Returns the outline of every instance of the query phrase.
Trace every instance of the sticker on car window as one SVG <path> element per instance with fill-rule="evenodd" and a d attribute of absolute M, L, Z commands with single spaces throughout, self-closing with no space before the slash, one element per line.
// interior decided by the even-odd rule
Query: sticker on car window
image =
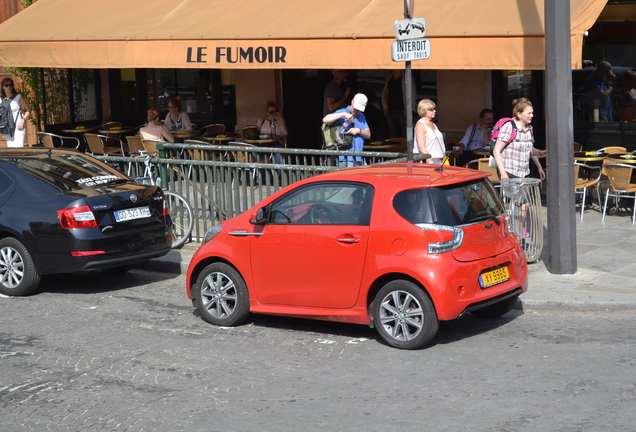
<path fill-rule="evenodd" d="M 115 175 L 104 175 L 102 176 L 98 176 L 80 179 L 76 183 L 87 186 L 94 186 L 102 184 L 107 183 L 113 180 L 118 180 L 122 178 Z"/>

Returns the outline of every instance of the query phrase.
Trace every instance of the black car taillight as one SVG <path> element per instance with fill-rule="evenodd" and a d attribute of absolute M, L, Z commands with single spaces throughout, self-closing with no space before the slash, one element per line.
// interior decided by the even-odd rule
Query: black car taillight
<path fill-rule="evenodd" d="M 58 210 L 58 216 L 62 228 L 68 229 L 77 228 L 83 228 L 98 227 L 97 222 L 93 213 L 88 206 L 81 206 L 77 207 L 67 208 Z"/>
<path fill-rule="evenodd" d="M 167 216 L 169 215 L 169 211 L 167 199 L 165 195 L 166 194 L 162 194 L 163 203 L 162 212 L 162 216 Z"/>

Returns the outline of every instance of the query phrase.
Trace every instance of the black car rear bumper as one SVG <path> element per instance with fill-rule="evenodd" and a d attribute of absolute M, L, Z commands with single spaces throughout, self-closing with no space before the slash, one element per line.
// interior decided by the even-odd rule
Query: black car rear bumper
<path fill-rule="evenodd" d="M 150 259 L 160 257 L 167 254 L 170 250 L 170 246 L 168 248 L 156 251 L 144 253 L 137 255 L 101 260 L 95 260 L 86 262 L 82 269 L 80 271 L 96 270 L 116 267 L 124 265 L 140 263 Z"/>

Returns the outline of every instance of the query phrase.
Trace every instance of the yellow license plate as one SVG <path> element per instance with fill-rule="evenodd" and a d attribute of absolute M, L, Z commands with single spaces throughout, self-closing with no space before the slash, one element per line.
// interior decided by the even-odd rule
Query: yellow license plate
<path fill-rule="evenodd" d="M 506 281 L 510 279 L 509 271 L 507 267 L 502 267 L 497 269 L 484 273 L 479 276 L 479 280 L 481 288 L 484 289 L 492 286 Z"/>

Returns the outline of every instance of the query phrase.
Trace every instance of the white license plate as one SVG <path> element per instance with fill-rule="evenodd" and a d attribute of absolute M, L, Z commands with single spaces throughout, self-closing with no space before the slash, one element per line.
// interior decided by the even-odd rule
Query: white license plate
<path fill-rule="evenodd" d="M 141 207 L 128 209 L 116 211 L 114 213 L 116 221 L 119 222 L 127 221 L 137 219 L 149 217 L 152 215 L 148 206 Z"/>

